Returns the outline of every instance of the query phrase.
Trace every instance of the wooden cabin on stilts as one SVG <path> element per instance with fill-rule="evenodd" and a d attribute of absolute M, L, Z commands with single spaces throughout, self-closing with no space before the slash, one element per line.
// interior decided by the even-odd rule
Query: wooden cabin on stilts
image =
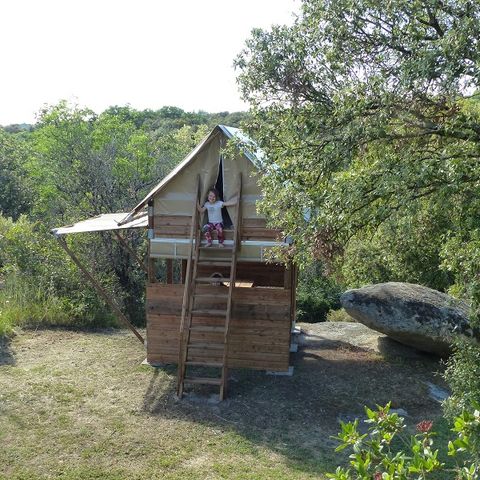
<path fill-rule="evenodd" d="M 178 365 L 177 393 L 180 398 L 191 384 L 211 385 L 218 389 L 220 399 L 224 399 L 227 391 L 228 368 L 258 369 L 273 372 L 289 372 L 291 337 L 295 316 L 296 270 L 293 265 L 268 262 L 270 249 L 287 245 L 279 231 L 267 228 L 265 219 L 257 212 L 256 203 L 262 198 L 257 175 L 258 158 L 253 151 L 237 149 L 234 158 L 224 158 L 223 152 L 228 140 L 243 137 L 238 129 L 219 125 L 128 214 L 117 214 L 108 227 L 108 215 L 53 231 L 67 249 L 62 235 L 81 231 L 114 230 L 133 228 L 147 228 L 149 243 L 147 264 L 146 311 L 147 328 L 146 337 L 147 362 L 153 366 L 174 363 Z M 200 228 L 207 221 L 196 205 L 204 204 L 210 187 L 216 187 L 223 201 L 234 205 L 222 209 L 225 238 L 224 247 L 220 248 L 215 236 L 212 247 L 207 247 Z M 162 265 L 167 268 L 165 278 L 158 278 Z M 118 314 L 123 315 L 112 302 L 107 300 Z M 120 318 L 125 324 L 128 319 Z"/>

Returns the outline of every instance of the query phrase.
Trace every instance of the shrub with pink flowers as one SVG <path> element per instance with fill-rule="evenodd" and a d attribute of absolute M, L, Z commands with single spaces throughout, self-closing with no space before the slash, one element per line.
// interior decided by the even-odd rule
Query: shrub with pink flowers
<path fill-rule="evenodd" d="M 456 435 L 455 439 L 448 443 L 448 454 L 457 458 L 456 468 L 448 468 L 438 458 L 439 450 L 434 448 L 434 439 L 433 422 L 429 420 L 422 421 L 416 425 L 417 432 L 412 435 L 406 435 L 404 419 L 396 413 L 390 411 L 390 403 L 383 407 L 378 406 L 377 410 L 365 409 L 368 418 L 364 421 L 370 425 L 366 433 L 360 433 L 358 418 L 353 422 L 341 423 L 341 431 L 336 438 L 341 444 L 335 449 L 338 452 L 348 448 L 352 450 L 349 456 L 350 468 L 339 466 L 334 473 L 327 474 L 330 480 L 388 480 L 427 479 L 439 472 L 452 473 L 449 478 L 461 480 L 477 480 L 480 476 L 480 462 L 476 455 L 476 443 L 480 437 L 480 410 L 477 406 L 470 411 L 466 410 L 456 417 L 453 429 Z"/>

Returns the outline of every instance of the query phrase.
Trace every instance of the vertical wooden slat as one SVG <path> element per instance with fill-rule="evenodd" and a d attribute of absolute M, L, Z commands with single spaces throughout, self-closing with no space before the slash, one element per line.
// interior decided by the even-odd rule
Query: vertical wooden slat
<path fill-rule="evenodd" d="M 235 287 L 237 260 L 237 255 L 241 245 L 241 234 L 240 230 L 241 220 L 241 204 L 242 182 L 242 176 L 240 172 L 238 182 L 235 222 L 234 228 L 235 232 L 235 240 L 232 254 L 230 274 L 230 281 L 227 304 L 225 327 L 224 340 L 223 365 L 222 370 L 220 393 L 220 400 L 223 400 L 227 394 L 228 364 L 229 332 L 232 309 L 232 298 Z"/>
<path fill-rule="evenodd" d="M 169 257 L 166 261 L 166 283 L 169 284 L 173 284 L 173 260 L 170 258 Z"/>
<path fill-rule="evenodd" d="M 187 264 L 187 260 L 182 260 L 181 267 L 181 276 L 180 283 L 183 284 L 185 283 L 186 275 Z"/>
<path fill-rule="evenodd" d="M 291 289 L 293 276 L 292 273 L 292 264 L 290 263 L 285 265 L 284 280 L 284 289 L 290 290 Z"/>

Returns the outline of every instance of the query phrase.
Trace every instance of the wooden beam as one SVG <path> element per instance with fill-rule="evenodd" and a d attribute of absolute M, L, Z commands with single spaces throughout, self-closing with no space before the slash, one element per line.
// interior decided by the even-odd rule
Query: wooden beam
<path fill-rule="evenodd" d="M 150 256 L 151 248 L 151 239 L 153 239 L 155 235 L 154 230 L 154 200 L 151 198 L 148 202 L 148 236 L 147 234 L 148 241 L 148 256 L 147 267 L 148 283 L 156 283 L 157 279 L 156 280 L 155 259 Z"/>
<path fill-rule="evenodd" d="M 60 245 L 66 252 L 81 271 L 104 300 L 112 309 L 115 312 L 117 319 L 133 332 L 136 337 L 145 345 L 146 342 L 142 336 L 129 321 L 125 315 L 114 301 L 88 270 L 84 267 L 73 252 L 68 246 L 64 238 L 57 235 L 57 239 Z"/>
<path fill-rule="evenodd" d="M 187 260 L 182 260 L 181 269 L 181 278 L 180 283 L 183 284 L 185 283 L 187 266 Z"/>
<path fill-rule="evenodd" d="M 113 230 L 112 232 L 118 241 L 129 253 L 137 262 L 144 271 L 148 274 L 148 269 L 145 264 L 142 260 L 136 253 L 128 244 L 123 236 L 120 235 L 117 231 Z"/>

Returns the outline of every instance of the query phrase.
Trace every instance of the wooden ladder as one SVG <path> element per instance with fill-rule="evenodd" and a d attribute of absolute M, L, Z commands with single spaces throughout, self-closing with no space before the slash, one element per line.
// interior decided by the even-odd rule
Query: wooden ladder
<path fill-rule="evenodd" d="M 201 247 L 201 234 L 198 223 L 199 217 L 195 201 L 195 210 L 192 215 L 191 246 L 187 266 L 181 323 L 177 385 L 177 396 L 182 399 L 185 385 L 192 384 L 214 385 L 219 387 L 219 397 L 222 401 L 226 396 L 228 372 L 228 339 L 232 308 L 232 299 L 236 276 L 237 253 L 240 247 L 240 204 L 242 180 L 239 175 L 235 212 L 234 235 L 233 245 L 223 247 Z M 199 267 L 204 270 L 219 268 L 230 270 L 228 278 L 218 278 L 199 274 Z M 223 283 L 228 281 L 228 290 Z"/>

